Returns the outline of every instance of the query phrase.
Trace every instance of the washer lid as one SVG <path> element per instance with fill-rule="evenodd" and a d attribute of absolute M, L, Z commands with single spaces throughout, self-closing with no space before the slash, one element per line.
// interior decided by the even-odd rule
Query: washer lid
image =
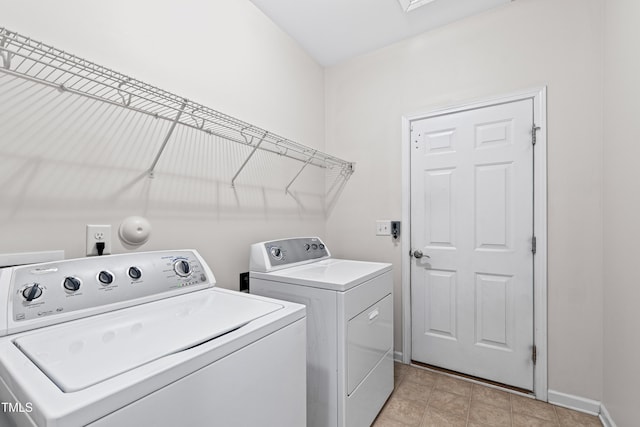
<path fill-rule="evenodd" d="M 20 337 L 14 341 L 15 345 L 65 393 L 81 390 L 167 355 L 196 346 L 239 328 L 253 320 L 283 308 L 282 305 L 253 299 L 242 295 L 221 293 L 214 290 L 205 290 L 167 299 L 56 326 Z"/>
<path fill-rule="evenodd" d="M 289 283 L 331 290 L 344 291 L 360 284 L 387 271 L 391 271 L 391 264 L 350 260 L 336 259 L 331 258 L 296 267 L 289 268 L 265 274 L 253 273 L 257 277 L 267 277 L 271 280 L 277 280 Z"/>

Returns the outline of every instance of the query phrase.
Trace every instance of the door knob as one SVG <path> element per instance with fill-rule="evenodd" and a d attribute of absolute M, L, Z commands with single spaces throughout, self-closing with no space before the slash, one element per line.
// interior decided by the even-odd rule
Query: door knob
<path fill-rule="evenodd" d="M 410 252 L 410 255 L 416 258 L 417 259 L 424 258 L 422 257 L 431 258 L 427 255 L 424 255 L 422 251 L 418 250 L 417 250 Z"/>

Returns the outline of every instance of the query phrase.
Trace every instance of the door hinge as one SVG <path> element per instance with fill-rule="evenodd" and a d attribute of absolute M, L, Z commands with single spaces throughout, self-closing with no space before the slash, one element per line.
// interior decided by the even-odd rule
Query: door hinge
<path fill-rule="evenodd" d="M 540 130 L 540 127 L 535 125 L 535 122 L 532 126 L 532 145 L 535 146 L 537 141 L 537 131 Z"/>
<path fill-rule="evenodd" d="M 532 347 L 532 360 L 534 365 L 536 364 L 537 360 L 537 348 L 534 344 Z"/>
<path fill-rule="evenodd" d="M 534 254 L 535 256 L 537 249 L 537 241 L 536 236 L 533 236 L 532 239 L 532 243 L 531 250 L 532 254 Z"/>

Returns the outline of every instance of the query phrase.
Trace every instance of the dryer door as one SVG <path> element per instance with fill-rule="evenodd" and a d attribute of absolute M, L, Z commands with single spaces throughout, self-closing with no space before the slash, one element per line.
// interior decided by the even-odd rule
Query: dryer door
<path fill-rule="evenodd" d="M 393 333 L 393 318 L 392 295 L 388 295 L 363 311 L 348 322 L 347 366 L 348 386 L 348 396 L 352 393 L 367 375 L 389 351 L 392 347 Z"/>

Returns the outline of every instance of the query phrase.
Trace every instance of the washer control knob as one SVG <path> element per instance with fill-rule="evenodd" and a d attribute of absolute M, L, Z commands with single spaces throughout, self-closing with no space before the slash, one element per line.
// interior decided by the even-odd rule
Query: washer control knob
<path fill-rule="evenodd" d="M 138 280 L 142 277 L 142 273 L 140 269 L 137 267 L 133 266 L 128 269 L 128 274 L 130 278 L 134 280 Z"/>
<path fill-rule="evenodd" d="M 320 250 L 324 250 L 325 249 L 325 245 L 323 244 L 319 244 L 319 248 Z"/>
<path fill-rule="evenodd" d="M 190 275 L 191 273 L 191 267 L 188 261 L 184 260 L 179 260 L 174 263 L 174 270 L 178 275 L 182 277 L 186 277 Z"/>
<path fill-rule="evenodd" d="M 272 246 L 270 249 L 270 253 L 273 258 L 277 260 L 282 260 L 283 258 L 283 253 L 280 247 L 276 246 Z"/>
<path fill-rule="evenodd" d="M 64 278 L 63 285 L 63 287 L 67 290 L 74 292 L 76 291 L 80 288 L 81 284 L 80 280 L 78 278 L 71 276 Z"/>
<path fill-rule="evenodd" d="M 318 248 L 318 245 L 315 243 L 312 244 L 312 249 L 315 250 L 319 249 Z"/>
<path fill-rule="evenodd" d="M 107 271 L 101 271 L 98 276 L 98 281 L 104 285 L 108 285 L 112 283 L 114 279 L 114 278 L 113 274 Z"/>
<path fill-rule="evenodd" d="M 29 302 L 40 297 L 42 294 L 42 289 L 39 284 L 35 283 L 34 283 L 30 285 L 29 285 L 23 290 L 22 294 L 26 301 Z"/>
<path fill-rule="evenodd" d="M 309 251 L 311 247 L 311 245 L 307 243 L 304 245 L 305 251 Z"/>

